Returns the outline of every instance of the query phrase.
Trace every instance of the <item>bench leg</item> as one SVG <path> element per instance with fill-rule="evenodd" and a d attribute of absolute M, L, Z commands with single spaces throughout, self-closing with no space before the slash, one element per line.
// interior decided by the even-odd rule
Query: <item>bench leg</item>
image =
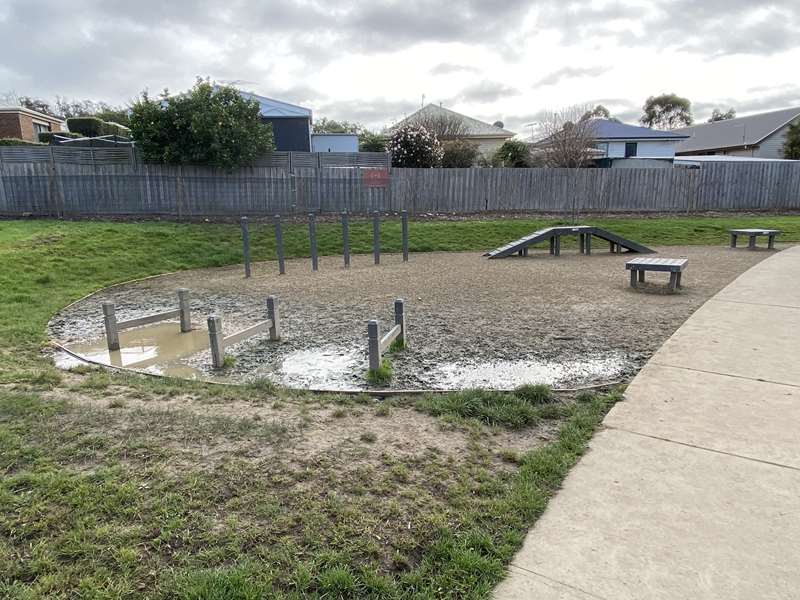
<path fill-rule="evenodd" d="M 677 288 L 678 274 L 677 272 L 670 272 L 669 286 L 670 290 L 674 292 Z"/>
<path fill-rule="evenodd" d="M 591 234 L 586 234 L 585 237 L 585 254 L 590 256 L 591 252 Z"/>
<path fill-rule="evenodd" d="M 555 256 L 560 256 L 560 236 L 555 236 L 555 253 L 554 251 Z"/>
<path fill-rule="evenodd" d="M 775 236 L 774 235 L 770 235 L 769 237 L 768 235 L 768 249 L 774 249 L 774 240 Z"/>
<path fill-rule="evenodd" d="M 637 270 L 631 268 L 630 273 L 630 287 L 636 288 L 637 286 Z"/>
<path fill-rule="evenodd" d="M 549 252 L 551 255 L 555 255 L 555 236 L 554 236 L 549 239 Z"/>
<path fill-rule="evenodd" d="M 638 281 L 643 283 L 644 281 L 645 283 L 645 271 L 643 270 L 638 270 Z"/>
<path fill-rule="evenodd" d="M 681 284 L 682 272 L 678 271 L 680 272 L 677 272 L 676 284 L 677 288 L 681 288 L 682 287 Z"/>
<path fill-rule="evenodd" d="M 523 250 L 521 249 L 519 250 L 518 251 L 518 256 L 523 256 Z"/>
<path fill-rule="evenodd" d="M 748 249 L 752 250 L 756 248 L 756 237 L 754 236 L 749 236 L 748 247 Z"/>
<path fill-rule="evenodd" d="M 737 246 L 737 235 L 735 234 L 731 234 L 730 245 L 730 247 L 735 249 Z"/>
<path fill-rule="evenodd" d="M 528 255 L 528 247 L 526 246 L 522 251 L 522 255 L 527 257 Z"/>
<path fill-rule="evenodd" d="M 613 242 L 609 242 L 609 244 L 610 252 L 613 253 L 615 252 L 615 243 Z"/>

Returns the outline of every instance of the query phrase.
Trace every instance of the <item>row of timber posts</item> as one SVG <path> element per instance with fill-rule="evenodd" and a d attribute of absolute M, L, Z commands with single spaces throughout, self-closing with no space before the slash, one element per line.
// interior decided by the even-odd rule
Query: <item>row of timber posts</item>
<path fill-rule="evenodd" d="M 368 321 L 367 326 L 369 368 L 372 372 L 380 367 L 382 355 L 391 345 L 396 339 L 404 348 L 408 343 L 405 316 L 404 303 L 404 299 L 396 299 L 394 303 L 394 308 L 395 324 L 388 333 L 381 338 L 379 322 L 375 319 Z"/>
<path fill-rule="evenodd" d="M 244 215 L 240 220 L 245 278 L 251 278 L 251 265 L 250 242 L 248 223 L 248 218 Z M 279 270 L 279 274 L 285 274 L 285 255 L 282 230 L 282 224 L 280 215 L 274 215 L 275 244 Z M 315 213 L 308 213 L 308 226 L 312 271 L 317 271 L 319 266 L 316 227 L 316 217 Z M 341 214 L 342 240 L 344 265 L 347 269 L 351 264 L 349 229 L 349 214 L 344 210 Z M 376 211 L 372 217 L 373 259 L 375 265 L 380 265 L 380 213 Z M 408 212 L 404 210 L 401 214 L 402 255 L 404 263 L 409 261 Z"/>
<path fill-rule="evenodd" d="M 207 323 L 212 361 L 212 365 L 216 370 L 225 367 L 225 347 L 235 344 L 268 330 L 270 341 L 279 341 L 281 336 L 280 320 L 276 296 L 268 296 L 266 300 L 267 319 L 245 329 L 228 336 L 224 336 L 222 318 L 216 315 L 212 315 L 207 318 Z"/>
<path fill-rule="evenodd" d="M 180 317 L 180 332 L 185 333 L 192 330 L 190 306 L 190 294 L 188 289 L 180 287 L 177 291 L 178 299 L 178 309 L 119 322 L 117 318 L 114 303 L 109 301 L 102 302 L 102 307 L 104 318 L 104 324 L 108 349 L 112 351 L 120 351 L 119 331 L 178 317 Z"/>

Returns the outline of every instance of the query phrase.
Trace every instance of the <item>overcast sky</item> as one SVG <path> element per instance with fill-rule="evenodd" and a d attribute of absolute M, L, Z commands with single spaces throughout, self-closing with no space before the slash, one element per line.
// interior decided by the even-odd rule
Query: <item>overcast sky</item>
<path fill-rule="evenodd" d="M 713 107 L 734 107 L 740 115 L 800 104 L 800 0 L 637 0 L 441 1 L 436 2 L 367 0 L 336 1 L 250 0 L 133 0 L 71 1 L 0 0 L 0 91 L 51 98 L 56 95 L 124 104 L 145 88 L 155 93 L 167 86 L 172 92 L 189 88 L 198 74 L 220 81 L 241 79 L 240 88 L 313 108 L 314 116 L 353 120 L 378 128 L 392 123 L 419 107 L 422 98 L 490 122 L 499 120 L 518 133 L 542 111 L 574 104 L 601 103 L 626 122 L 636 122 L 646 96 L 672 91 L 692 100 L 696 118 L 705 120 Z"/>

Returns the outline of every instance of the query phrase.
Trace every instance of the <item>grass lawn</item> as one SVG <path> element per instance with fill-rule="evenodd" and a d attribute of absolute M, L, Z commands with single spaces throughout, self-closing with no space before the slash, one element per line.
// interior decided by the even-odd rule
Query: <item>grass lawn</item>
<path fill-rule="evenodd" d="M 62 306 L 100 287 L 128 279 L 175 270 L 240 262 L 238 226 L 217 224 L 66 222 L 0 220 L 0 439 L 0 598 L 71 598 L 452 597 L 486 597 L 524 537 L 616 398 L 618 393 L 553 398 L 542 388 L 525 388 L 512 395 L 474 391 L 433 398 L 387 400 L 311 395 L 276 389 L 267 381 L 236 389 L 80 369 L 61 374 L 41 354 L 47 319 Z M 785 231 L 780 241 L 800 241 L 800 217 L 760 217 L 590 220 L 645 244 L 726 244 L 729 227 L 773 227 Z M 415 221 L 410 228 L 411 251 L 485 250 L 550 223 L 532 218 L 501 221 Z M 271 225 L 251 224 L 254 260 L 275 258 Z M 286 224 L 284 233 L 287 256 L 309 255 L 305 225 Z M 320 254 L 340 252 L 339 225 L 317 223 Z M 352 251 L 370 252 L 370 223 L 351 222 Z M 383 252 L 400 251 L 399 221 L 386 221 L 382 228 Z M 407 433 L 410 448 L 385 443 L 398 429 Z"/>

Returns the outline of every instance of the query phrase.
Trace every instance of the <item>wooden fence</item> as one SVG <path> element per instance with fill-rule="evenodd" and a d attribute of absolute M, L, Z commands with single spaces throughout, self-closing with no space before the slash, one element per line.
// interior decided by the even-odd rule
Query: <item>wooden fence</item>
<path fill-rule="evenodd" d="M 410 211 L 411 215 L 429 213 L 463 213 L 515 211 L 566 213 L 674 212 L 800 209 L 800 163 L 708 164 L 699 169 L 394 169 L 383 171 L 361 168 L 252 167 L 229 173 L 203 167 L 170 167 L 158 165 L 99 165 L 44 162 L 4 162 L 0 164 L 0 215 L 44 215 L 69 217 L 122 216 L 161 216 L 170 218 L 264 216 L 348 211 L 353 213 Z"/>

